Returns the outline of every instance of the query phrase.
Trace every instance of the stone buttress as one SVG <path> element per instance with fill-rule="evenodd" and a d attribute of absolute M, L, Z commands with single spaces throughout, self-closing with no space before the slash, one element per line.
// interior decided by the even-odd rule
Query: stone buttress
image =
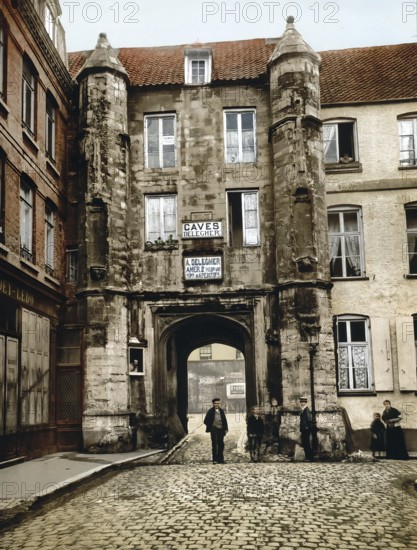
<path fill-rule="evenodd" d="M 280 356 L 282 388 L 281 403 L 282 412 L 280 433 L 281 449 L 291 453 L 299 436 L 299 396 L 307 395 L 311 407 L 311 400 L 315 398 L 318 432 L 318 451 L 323 456 L 334 456 L 344 451 L 345 429 L 341 410 L 336 405 L 337 394 L 331 308 L 331 283 L 329 270 L 322 134 L 320 115 L 320 95 L 319 80 L 320 58 L 305 42 L 294 26 L 292 18 L 288 18 L 287 26 L 269 61 L 271 116 L 270 140 L 272 148 L 275 214 L 277 287 L 278 291 Z M 311 384 L 311 359 L 313 363 L 314 384 Z"/>
<path fill-rule="evenodd" d="M 126 293 L 129 276 L 126 210 L 128 187 L 128 163 L 129 143 L 127 133 L 127 74 L 110 45 L 105 34 L 100 34 L 97 45 L 77 76 L 80 86 L 80 192 L 85 209 L 80 214 L 80 267 L 81 279 L 78 293 L 80 318 L 85 327 L 85 358 L 83 432 L 84 448 L 91 452 L 106 452 L 125 451 L 131 449 L 131 435 L 129 425 L 129 404 L 127 348 L 126 344 L 128 315 Z"/>

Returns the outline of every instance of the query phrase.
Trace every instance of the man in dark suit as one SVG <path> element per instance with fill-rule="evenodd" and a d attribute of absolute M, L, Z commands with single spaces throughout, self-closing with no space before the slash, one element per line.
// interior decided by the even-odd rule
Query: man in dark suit
<path fill-rule="evenodd" d="M 311 442 L 310 438 L 312 433 L 312 417 L 311 412 L 307 404 L 307 397 L 300 397 L 300 404 L 301 410 L 300 417 L 300 421 L 301 443 L 304 450 L 306 461 L 313 461 L 313 454 L 311 446 Z"/>
<path fill-rule="evenodd" d="M 225 413 L 220 406 L 220 399 L 215 397 L 212 401 L 213 407 L 208 410 L 203 423 L 206 425 L 206 432 L 210 432 L 212 445 L 212 456 L 213 464 L 224 464 L 224 437 L 228 430 L 228 425 Z"/>

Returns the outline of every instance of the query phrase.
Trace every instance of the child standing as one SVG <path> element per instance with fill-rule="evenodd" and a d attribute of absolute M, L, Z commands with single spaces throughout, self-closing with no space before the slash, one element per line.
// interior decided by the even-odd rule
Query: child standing
<path fill-rule="evenodd" d="M 261 447 L 264 430 L 264 423 L 260 415 L 260 408 L 257 406 L 252 406 L 247 417 L 247 434 L 250 454 L 250 458 L 252 462 L 258 462 L 260 459 L 260 447 Z"/>
<path fill-rule="evenodd" d="M 371 441 L 370 448 L 372 452 L 372 456 L 375 457 L 377 452 L 379 458 L 382 451 L 385 451 L 385 426 L 381 420 L 381 415 L 378 413 L 374 413 L 373 417 L 374 419 L 371 425 Z"/>

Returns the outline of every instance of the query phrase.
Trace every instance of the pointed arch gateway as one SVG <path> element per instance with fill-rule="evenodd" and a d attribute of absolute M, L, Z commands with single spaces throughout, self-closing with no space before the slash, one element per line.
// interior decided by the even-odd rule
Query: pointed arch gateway
<path fill-rule="evenodd" d="M 158 415 L 165 417 L 169 432 L 170 442 L 174 443 L 187 433 L 188 387 L 187 359 L 191 351 L 199 347 L 214 343 L 222 343 L 235 348 L 242 352 L 245 358 L 246 404 L 256 402 L 256 368 L 254 358 L 254 340 L 253 317 L 251 313 L 243 314 L 198 313 L 194 314 L 174 316 L 158 315 L 157 329 L 160 333 L 156 341 L 156 366 L 154 380 L 154 401 Z"/>

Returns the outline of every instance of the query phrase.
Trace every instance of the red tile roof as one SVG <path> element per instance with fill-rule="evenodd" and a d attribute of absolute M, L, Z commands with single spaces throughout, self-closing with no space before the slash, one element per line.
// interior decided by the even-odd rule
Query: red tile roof
<path fill-rule="evenodd" d="M 357 48 L 319 52 L 322 58 L 321 81 L 321 104 L 349 103 L 378 101 L 396 99 L 417 98 L 417 43 Z M 247 40 L 210 43 L 204 44 L 143 48 L 122 48 L 118 51 L 120 60 L 126 69 L 132 86 L 148 86 L 172 84 L 181 84 L 184 80 L 184 48 L 189 47 L 210 47 L 213 52 L 212 81 L 249 80 L 261 78 L 266 75 L 268 61 L 275 47 L 274 41 L 262 39 Z M 92 51 L 69 53 L 69 66 L 71 75 L 75 77 Z"/>

